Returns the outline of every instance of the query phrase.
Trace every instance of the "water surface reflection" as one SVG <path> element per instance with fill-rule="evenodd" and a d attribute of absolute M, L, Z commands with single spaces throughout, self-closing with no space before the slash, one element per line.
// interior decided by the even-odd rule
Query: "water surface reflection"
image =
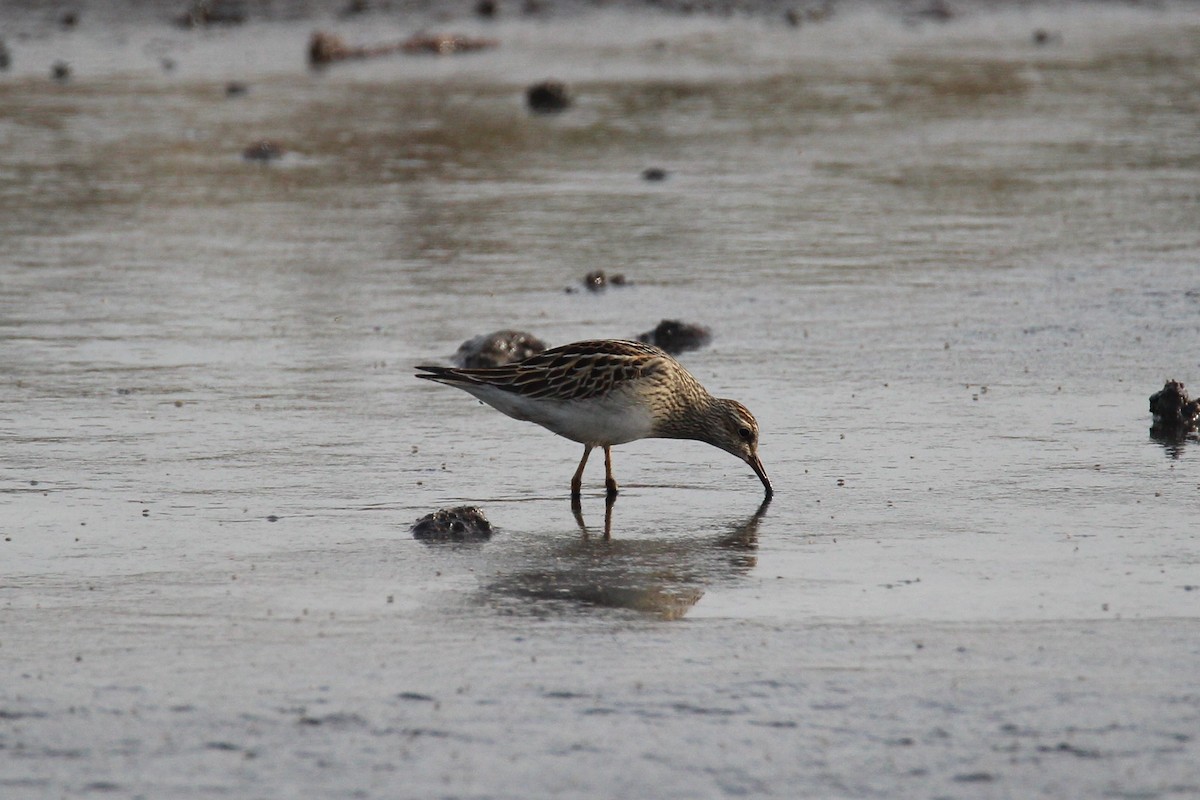
<path fill-rule="evenodd" d="M 606 503 L 603 534 L 597 536 L 586 523 L 578 506 L 572 508 L 581 533 L 577 539 L 541 546 L 516 554 L 517 564 L 510 569 L 505 568 L 484 590 L 486 599 L 518 600 L 522 609 L 541 614 L 571 613 L 587 606 L 630 610 L 667 619 L 680 619 L 696 604 L 710 586 L 737 580 L 757 566 L 758 528 L 770 502 L 766 499 L 750 517 L 724 525 L 718 532 L 650 538 L 634 535 L 622 538 L 619 524 L 614 529 L 615 503 Z M 706 526 L 707 521 L 697 521 L 698 526 Z"/>
<path fill-rule="evenodd" d="M 1149 439 L 1161 446 L 1166 456 L 1173 460 L 1180 459 L 1189 443 L 1195 443 L 1200 442 L 1200 435 L 1195 431 L 1156 425 L 1149 429 Z"/>

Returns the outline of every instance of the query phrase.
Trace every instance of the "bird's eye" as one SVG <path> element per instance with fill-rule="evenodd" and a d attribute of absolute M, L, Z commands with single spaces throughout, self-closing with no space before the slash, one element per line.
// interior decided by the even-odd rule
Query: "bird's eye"
<path fill-rule="evenodd" d="M 741 439 L 746 442 L 753 442 L 753 434 L 751 430 L 745 427 L 741 427 L 738 431 L 738 434 Z"/>

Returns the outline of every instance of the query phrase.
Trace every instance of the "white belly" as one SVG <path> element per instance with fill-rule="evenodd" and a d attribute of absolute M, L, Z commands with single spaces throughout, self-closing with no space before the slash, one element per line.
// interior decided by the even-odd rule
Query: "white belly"
<path fill-rule="evenodd" d="M 640 405 L 622 402 L 622 398 L 595 399 L 584 402 L 560 402 L 530 399 L 485 387 L 463 387 L 480 399 L 509 416 L 538 424 L 566 438 L 582 443 L 600 446 L 620 444 L 652 436 L 653 422 L 650 414 Z"/>

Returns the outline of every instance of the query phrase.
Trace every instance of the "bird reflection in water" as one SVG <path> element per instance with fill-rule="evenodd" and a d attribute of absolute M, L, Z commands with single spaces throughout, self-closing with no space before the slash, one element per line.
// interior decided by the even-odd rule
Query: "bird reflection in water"
<path fill-rule="evenodd" d="M 582 535 L 577 540 L 557 545 L 548 552 L 539 551 L 525 562 L 524 568 L 502 575 L 489 587 L 489 595 L 521 600 L 521 609 L 538 613 L 561 613 L 588 607 L 626 609 L 667 619 L 681 619 L 701 598 L 709 587 L 741 578 L 757 565 L 758 526 L 770 502 L 768 497 L 750 517 L 714 534 L 652 539 L 634 538 L 613 538 L 613 503 L 606 503 L 603 536 L 594 535 L 584 521 L 581 508 L 575 503 L 572 509 Z M 544 601 L 530 607 L 528 600 Z"/>

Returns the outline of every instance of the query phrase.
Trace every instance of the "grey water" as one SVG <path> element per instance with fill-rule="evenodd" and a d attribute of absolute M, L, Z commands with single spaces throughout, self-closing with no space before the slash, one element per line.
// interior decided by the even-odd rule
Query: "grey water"
<path fill-rule="evenodd" d="M 3 35 L 13 63 L 0 77 L 0 787 L 3 797 L 1115 797 L 1199 796 L 1200 442 L 1151 439 L 1146 398 L 1170 377 L 1200 387 L 1200 10 L 1184 3 L 1157 7 L 1091 4 L 970 7 L 944 24 L 867 4 L 795 28 L 767 15 L 685 16 L 619 8 L 485 22 L 463 15 L 292 16 L 189 32 L 144 9 L 67 30 L 9 7 Z M 680 359 L 716 395 L 738 398 L 756 413 L 773 502 L 743 463 L 701 443 L 648 440 L 613 450 L 621 493 L 606 522 L 601 463 L 590 463 L 579 521 L 567 497 L 580 447 L 411 375 L 415 363 L 449 360 L 461 341 L 502 327 L 527 330 L 551 343 L 640 334 L 667 318 L 710 326 L 713 343 Z M 308 70 L 304 46 L 317 27 L 356 43 L 399 41 L 421 28 L 496 37 L 498 48 L 456 57 L 383 57 Z M 408 530 L 426 512 L 460 503 L 480 506 L 497 530 L 485 544 L 429 547 Z M 550 76 L 568 84 L 575 103 L 560 115 L 530 115 L 523 90 Z M 589 293 L 581 278 L 592 269 L 626 275 L 628 285 Z M 287 153 L 266 165 L 240 155 L 263 138 Z M 70 62 L 68 81 L 49 78 L 54 60 Z"/>

